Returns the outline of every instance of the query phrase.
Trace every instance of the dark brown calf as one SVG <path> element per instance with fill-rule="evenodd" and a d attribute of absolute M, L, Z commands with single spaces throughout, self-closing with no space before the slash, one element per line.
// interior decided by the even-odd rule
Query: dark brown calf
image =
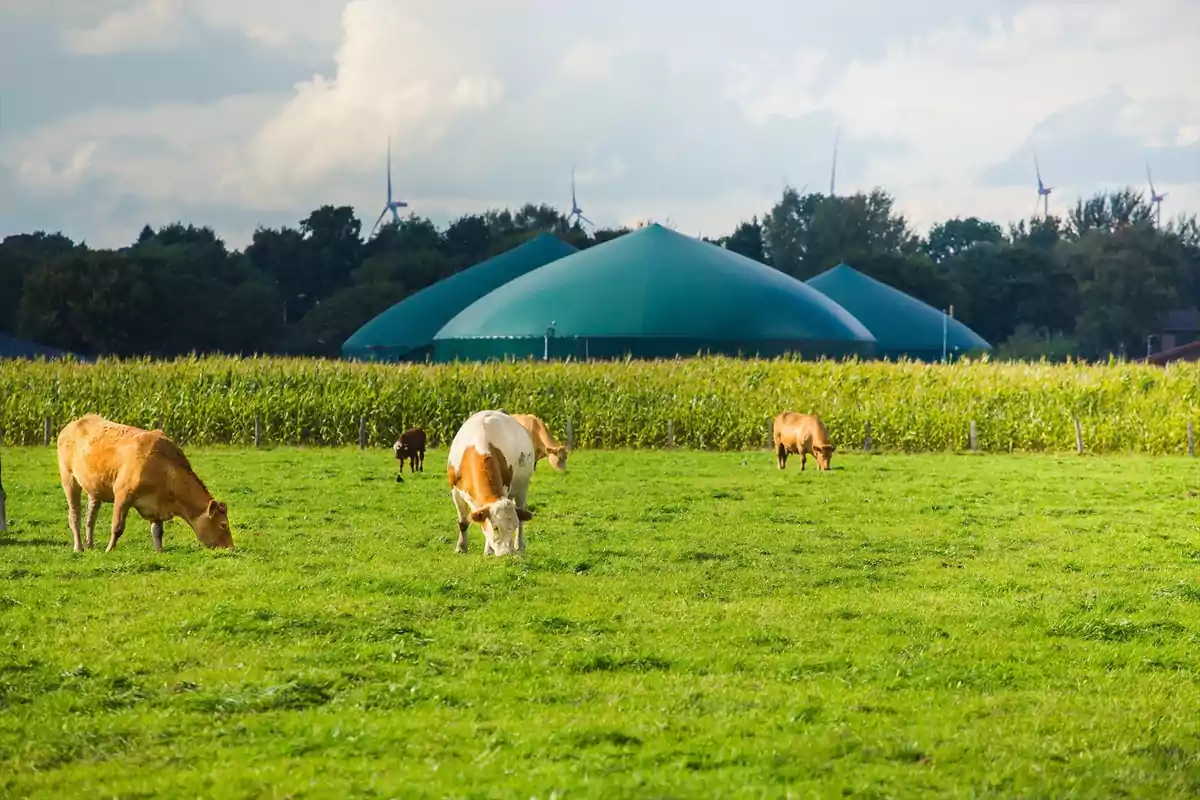
<path fill-rule="evenodd" d="M 403 432 L 394 444 L 393 449 L 395 456 L 399 462 L 399 471 L 396 479 L 398 483 L 403 482 L 402 474 L 405 459 L 409 460 L 410 472 L 423 471 L 423 464 L 426 447 L 426 433 L 419 427 L 413 427 Z"/>

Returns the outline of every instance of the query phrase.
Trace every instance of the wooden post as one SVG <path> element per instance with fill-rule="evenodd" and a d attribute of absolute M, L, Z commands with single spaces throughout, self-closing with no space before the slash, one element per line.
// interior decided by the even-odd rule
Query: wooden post
<path fill-rule="evenodd" d="M 1189 420 L 1187 427 L 1188 453 L 1189 457 L 1195 457 L 1193 421 Z"/>
<path fill-rule="evenodd" d="M 871 424 L 869 420 L 865 424 L 865 434 L 864 447 L 863 445 L 864 452 L 869 452 L 871 449 Z"/>
<path fill-rule="evenodd" d="M 8 528 L 7 524 L 6 507 L 6 494 L 3 487 L 2 478 L 2 461 L 0 461 L 0 532 L 6 532 Z"/>
<path fill-rule="evenodd" d="M 364 416 L 360 416 L 359 420 L 358 441 L 360 450 L 365 449 L 366 447 L 367 436 L 365 418 Z"/>
<path fill-rule="evenodd" d="M 969 432 L 970 448 L 972 452 L 978 451 L 977 440 L 976 424 L 974 420 L 971 420 L 969 424 Z"/>
<path fill-rule="evenodd" d="M 44 443 L 47 447 L 52 443 L 52 417 L 46 416 L 44 423 Z"/>
<path fill-rule="evenodd" d="M 566 446 L 568 450 L 574 450 L 574 436 L 572 420 L 568 416 L 565 426 Z"/>
<path fill-rule="evenodd" d="M 668 448 L 674 448 L 674 426 L 672 420 L 668 420 L 667 427 L 667 444 Z"/>
<path fill-rule="evenodd" d="M 254 444 L 255 448 L 259 448 L 261 445 L 261 421 L 260 416 L 256 414 L 254 418 Z"/>
<path fill-rule="evenodd" d="M 156 419 L 156 429 L 165 431 L 163 424 L 163 418 L 161 414 L 159 414 Z"/>
<path fill-rule="evenodd" d="M 1083 441 L 1080 420 L 1075 416 L 1074 420 L 1077 454 L 1083 454 Z"/>

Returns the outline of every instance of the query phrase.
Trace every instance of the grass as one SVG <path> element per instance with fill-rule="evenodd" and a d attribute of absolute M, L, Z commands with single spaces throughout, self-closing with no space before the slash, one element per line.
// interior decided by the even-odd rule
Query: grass
<path fill-rule="evenodd" d="M 563 476 L 540 464 L 530 495 L 534 511 L 525 559 L 484 559 L 477 527 L 466 556 L 454 554 L 454 514 L 437 451 L 429 454 L 426 473 L 397 486 L 389 451 L 191 449 L 193 464 L 231 511 L 238 552 L 203 552 L 183 523 L 168 523 L 164 554 L 153 554 L 147 524 L 134 516 L 115 554 L 103 554 L 111 506 L 100 514 L 96 551 L 73 555 L 51 448 L 6 449 L 3 469 L 13 527 L 0 542 L 0 795 L 18 797 L 782 797 L 786 796 L 1183 797 L 1200 792 L 1200 601 L 1197 467 L 1184 458 L 1009 456 L 836 456 L 832 473 L 776 471 L 771 453 L 579 452 Z"/>

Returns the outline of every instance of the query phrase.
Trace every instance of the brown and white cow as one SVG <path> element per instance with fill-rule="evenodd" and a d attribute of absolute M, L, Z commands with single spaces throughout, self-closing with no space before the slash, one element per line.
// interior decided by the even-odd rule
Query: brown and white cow
<path fill-rule="evenodd" d="M 79 525 L 81 493 L 86 491 L 88 498 L 86 529 L 87 547 L 92 549 L 95 520 L 102 502 L 111 502 L 114 506 L 110 540 L 106 552 L 111 552 L 124 531 L 127 513 L 131 508 L 150 523 L 154 548 L 161 553 L 164 521 L 180 516 L 188 523 L 201 543 L 210 548 L 234 548 L 225 504 L 216 501 L 193 470 L 186 456 L 161 430 L 150 431 L 113 422 L 90 413 L 66 425 L 59 433 L 57 443 L 60 478 L 68 502 L 69 522 L 77 553 L 83 550 Z"/>
<path fill-rule="evenodd" d="M 512 417 L 516 420 L 529 432 L 534 444 L 535 464 L 536 469 L 536 461 L 545 458 L 555 470 L 561 471 L 565 470 L 567 457 L 567 447 L 554 439 L 543 421 L 537 416 L 530 414 L 513 414 Z"/>
<path fill-rule="evenodd" d="M 813 454 L 817 462 L 819 470 L 828 470 L 835 447 L 830 440 L 821 420 L 817 416 L 788 411 L 783 411 L 775 417 L 773 425 L 773 437 L 779 470 L 785 469 L 786 461 L 789 454 L 801 454 L 801 470 L 805 470 L 806 454 Z"/>
<path fill-rule="evenodd" d="M 459 536 L 456 551 L 467 552 L 467 529 L 472 521 L 479 524 L 485 536 L 484 555 L 503 555 L 525 552 L 523 525 L 533 517 L 526 507 L 527 493 L 535 462 L 533 441 L 526 429 L 508 414 L 493 410 L 484 410 L 473 415 L 463 423 L 451 443 L 447 466 L 447 474 L 458 517 Z"/>

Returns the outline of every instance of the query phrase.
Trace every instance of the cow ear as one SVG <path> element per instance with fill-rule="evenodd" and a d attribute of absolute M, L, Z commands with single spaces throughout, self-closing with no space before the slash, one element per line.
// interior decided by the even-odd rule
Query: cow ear
<path fill-rule="evenodd" d="M 222 504 L 214 499 L 209 502 L 206 510 L 209 517 L 214 517 L 221 513 L 224 510 Z"/>
<path fill-rule="evenodd" d="M 518 507 L 517 512 L 518 519 L 522 521 L 522 522 L 529 521 L 533 518 L 533 514 L 529 510 L 522 508 Z"/>
<path fill-rule="evenodd" d="M 490 509 L 485 507 L 473 511 L 469 516 L 470 521 L 481 524 L 490 516 Z"/>

